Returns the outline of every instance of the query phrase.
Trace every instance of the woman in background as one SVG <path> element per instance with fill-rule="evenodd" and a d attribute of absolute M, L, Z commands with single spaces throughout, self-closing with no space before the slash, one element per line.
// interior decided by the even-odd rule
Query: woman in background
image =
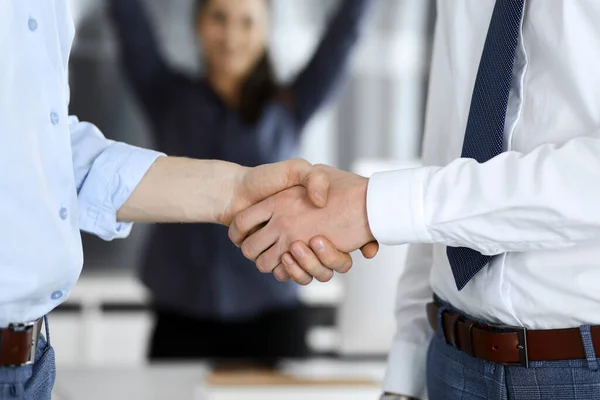
<path fill-rule="evenodd" d="M 318 48 L 307 65 L 290 85 L 276 82 L 267 47 L 270 11 L 269 0 L 198 0 L 195 10 L 194 27 L 203 58 L 204 74 L 198 78 L 188 77 L 170 68 L 161 52 L 147 15 L 139 0 L 110 0 L 110 10 L 120 43 L 123 66 L 134 92 L 146 115 L 160 150 L 174 156 L 184 156 L 202 159 L 220 159 L 251 166 L 292 158 L 296 155 L 302 130 L 308 121 L 330 96 L 346 71 L 349 57 L 371 0 L 344 0 L 331 20 Z M 151 360 L 196 358 L 256 361 L 269 364 L 281 358 L 301 357 L 307 355 L 305 315 L 299 302 L 296 284 L 276 282 L 271 275 L 261 275 L 229 240 L 225 227 L 205 225 L 162 225 L 155 228 L 145 253 L 140 277 L 151 292 L 156 323 L 150 346 Z"/>

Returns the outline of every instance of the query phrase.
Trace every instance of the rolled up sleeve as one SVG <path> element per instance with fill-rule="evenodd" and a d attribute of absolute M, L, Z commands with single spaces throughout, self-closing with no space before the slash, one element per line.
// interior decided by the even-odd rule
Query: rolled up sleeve
<path fill-rule="evenodd" d="M 97 127 L 92 124 L 80 121 L 75 117 L 70 117 L 70 130 L 74 173 L 78 195 L 79 213 L 79 224 L 80 230 L 96 235 L 105 240 L 127 237 L 131 230 L 133 223 L 117 221 L 117 212 L 130 196 L 155 160 L 164 154 L 154 151 L 145 149 L 106 139 Z"/>

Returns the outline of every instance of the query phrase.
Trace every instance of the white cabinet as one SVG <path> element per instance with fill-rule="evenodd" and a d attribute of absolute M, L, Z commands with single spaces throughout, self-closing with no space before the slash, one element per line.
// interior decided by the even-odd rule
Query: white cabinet
<path fill-rule="evenodd" d="M 66 311 L 53 312 L 50 316 L 51 340 L 55 348 L 58 366 L 66 368 L 77 367 L 133 367 L 145 365 L 148 346 L 154 318 L 145 306 L 148 300 L 147 293 L 136 277 L 127 272 L 112 272 L 100 274 L 96 272 L 84 274 L 80 279 L 66 304 Z M 302 302 L 310 306 L 329 305 L 337 305 L 342 295 L 341 280 L 337 278 L 327 284 L 317 283 L 301 289 L 300 296 Z M 335 327 L 320 327 L 308 336 L 309 343 L 316 351 L 325 352 L 335 349 L 336 344 Z"/>
<path fill-rule="evenodd" d="M 145 364 L 147 344 L 153 321 L 151 315 L 143 306 L 146 302 L 146 292 L 134 276 L 113 273 L 109 275 L 85 275 L 80 279 L 67 303 L 68 311 L 51 313 L 49 321 L 52 344 L 55 348 L 58 367 L 139 366 Z M 129 305 L 125 310 L 105 310 L 109 304 Z"/>

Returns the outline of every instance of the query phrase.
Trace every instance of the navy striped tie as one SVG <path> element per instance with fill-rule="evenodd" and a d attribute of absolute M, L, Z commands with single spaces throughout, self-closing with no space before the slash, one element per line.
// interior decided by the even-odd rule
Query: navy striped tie
<path fill-rule="evenodd" d="M 503 143 L 504 129 L 508 100 L 512 78 L 512 73 L 524 5 L 524 0 L 496 0 L 479 66 L 472 97 L 470 109 L 462 151 L 462 157 L 475 159 L 482 164 L 503 152 Z M 447 254 L 458 290 L 462 289 L 484 266 L 488 264 L 492 257 L 484 255 L 473 249 L 461 247 L 448 247 Z"/>

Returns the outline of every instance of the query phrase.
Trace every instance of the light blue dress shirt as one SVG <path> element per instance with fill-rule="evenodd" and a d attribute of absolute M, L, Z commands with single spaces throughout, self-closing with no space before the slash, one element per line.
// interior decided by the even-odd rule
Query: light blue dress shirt
<path fill-rule="evenodd" d="M 95 126 L 68 115 L 69 92 L 68 83 L 68 61 L 75 30 L 68 0 L 0 0 L 0 318 L 0 328 L 10 323 L 30 321 L 41 317 L 66 300 L 81 271 L 83 260 L 80 230 L 95 234 L 106 240 L 127 237 L 132 224 L 116 222 L 116 212 L 125 202 L 160 153 L 142 149 L 106 139 Z"/>

